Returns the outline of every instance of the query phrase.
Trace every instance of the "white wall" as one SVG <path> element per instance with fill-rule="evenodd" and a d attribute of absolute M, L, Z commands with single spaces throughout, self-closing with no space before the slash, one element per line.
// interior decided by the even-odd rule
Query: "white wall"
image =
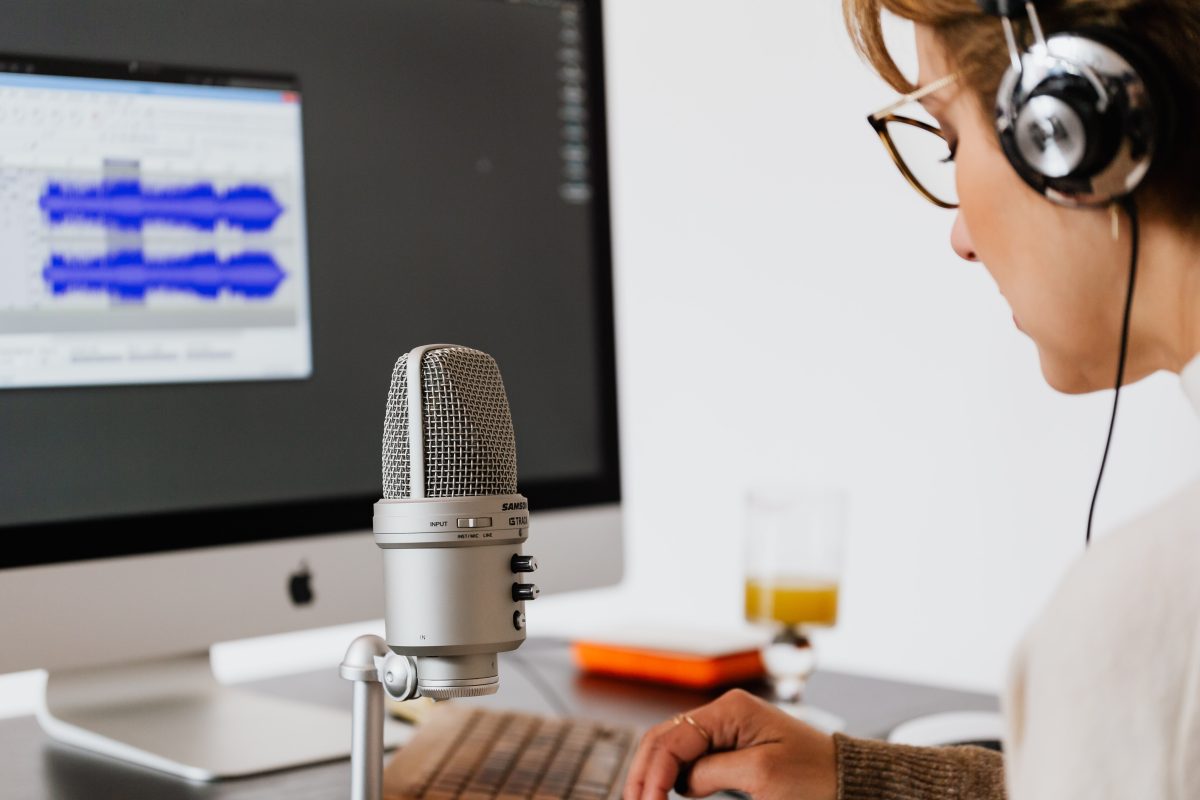
<path fill-rule="evenodd" d="M 841 625 L 822 641 L 828 667 L 987 689 L 998 688 L 1011 645 L 1081 548 L 1088 501 L 1103 445 L 1110 395 L 1065 398 L 1044 387 L 1032 345 L 1013 328 L 1009 310 L 982 267 L 957 261 L 948 246 L 951 215 L 922 202 L 896 173 L 863 117 L 894 94 L 856 59 L 845 37 L 836 0 L 607 0 L 622 417 L 630 577 L 624 586 L 579 597 L 543 598 L 530 608 L 531 632 L 571 632 L 635 616 L 699 625 L 738 626 L 741 617 L 740 496 L 752 482 L 790 477 L 845 484 L 854 497 Z M 1158 375 L 1126 393 L 1097 518 L 1100 531 L 1152 504 L 1197 472 L 1200 431 L 1172 376 Z M 218 670 L 227 680 L 338 660 L 347 634 L 339 629 L 285 637 L 277 650 L 257 641 L 225 646 L 216 656 Z M 28 713 L 39 676 L 27 674 L 0 679 L 0 713 Z"/>
<path fill-rule="evenodd" d="M 824 642 L 827 666 L 988 689 L 998 689 L 1012 645 L 1082 546 L 1088 504 L 1103 445 L 1112 394 L 1066 398 L 1043 385 L 1033 345 L 1013 327 L 1009 309 L 983 268 L 957 260 L 947 242 L 953 215 L 923 202 L 895 171 L 863 117 L 895 94 L 856 58 L 843 30 L 838 1 L 609 0 L 608 15 L 624 455 L 630 553 L 629 585 L 599 597 L 544 605 L 530 614 L 531 628 L 599 616 L 603 609 L 637 607 L 670 620 L 737 624 L 740 607 L 740 494 L 753 481 L 790 476 L 846 484 L 853 498 L 842 624 Z M 1192 478 L 1200 461 L 1198 426 L 1172 375 L 1160 374 L 1125 393 L 1096 521 L 1101 533 Z"/>

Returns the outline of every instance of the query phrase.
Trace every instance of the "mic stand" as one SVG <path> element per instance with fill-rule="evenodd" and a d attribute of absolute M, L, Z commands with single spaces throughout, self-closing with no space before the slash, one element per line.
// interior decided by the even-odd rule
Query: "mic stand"
<path fill-rule="evenodd" d="M 351 800 L 382 800 L 384 743 L 383 730 L 384 715 L 383 698 L 384 692 L 394 700 L 401 701 L 418 697 L 416 658 L 394 654 L 382 638 L 374 635 L 363 635 L 353 640 L 339 669 L 341 676 L 354 682 L 351 742 Z"/>

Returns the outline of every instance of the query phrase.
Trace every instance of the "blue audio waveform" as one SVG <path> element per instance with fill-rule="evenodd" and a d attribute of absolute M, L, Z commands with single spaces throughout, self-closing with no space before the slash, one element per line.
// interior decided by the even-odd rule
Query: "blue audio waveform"
<path fill-rule="evenodd" d="M 50 180 L 39 198 L 39 205 L 52 224 L 79 222 L 97 223 L 111 228 L 138 229 L 148 222 L 187 226 L 206 231 L 213 231 L 219 221 L 251 233 L 269 230 L 284 209 L 268 187 L 246 183 L 220 192 L 210 182 L 183 186 L 155 188 L 145 187 L 139 179 L 111 179 L 95 184 L 72 184 Z"/>
<path fill-rule="evenodd" d="M 102 291 L 124 300 L 143 300 L 149 291 L 173 291 L 193 294 L 206 299 L 215 299 L 223 290 L 249 298 L 267 298 L 273 295 L 287 274 L 269 253 L 248 251 L 222 259 L 213 251 L 192 253 L 184 256 L 148 260 L 141 250 L 125 250 L 107 254 L 98 258 L 73 258 L 54 253 L 43 270 L 43 277 L 56 296 L 75 291 L 91 292 Z"/>

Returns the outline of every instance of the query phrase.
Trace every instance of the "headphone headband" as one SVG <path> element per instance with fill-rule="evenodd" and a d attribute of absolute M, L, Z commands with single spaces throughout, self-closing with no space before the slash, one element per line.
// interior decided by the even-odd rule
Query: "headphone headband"
<path fill-rule="evenodd" d="M 977 0 L 978 5 L 984 14 L 1009 18 L 1013 18 L 1025 12 L 1025 3 L 1021 0 Z"/>

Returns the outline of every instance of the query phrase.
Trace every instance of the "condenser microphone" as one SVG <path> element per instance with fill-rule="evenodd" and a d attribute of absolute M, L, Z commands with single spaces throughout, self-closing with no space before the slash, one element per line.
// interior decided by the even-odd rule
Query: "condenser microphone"
<path fill-rule="evenodd" d="M 401 355 L 394 367 L 388 398 L 382 449 L 383 498 L 374 505 L 373 531 L 384 558 L 386 643 L 394 653 L 416 657 L 419 693 L 435 700 L 493 694 L 498 688 L 497 653 L 516 649 L 525 640 L 525 602 L 538 596 L 537 587 L 521 578 L 537 569 L 536 561 L 521 552 L 529 531 L 527 498 L 518 493 L 515 441 L 508 401 L 496 361 L 481 351 L 454 345 L 426 345 Z"/>

